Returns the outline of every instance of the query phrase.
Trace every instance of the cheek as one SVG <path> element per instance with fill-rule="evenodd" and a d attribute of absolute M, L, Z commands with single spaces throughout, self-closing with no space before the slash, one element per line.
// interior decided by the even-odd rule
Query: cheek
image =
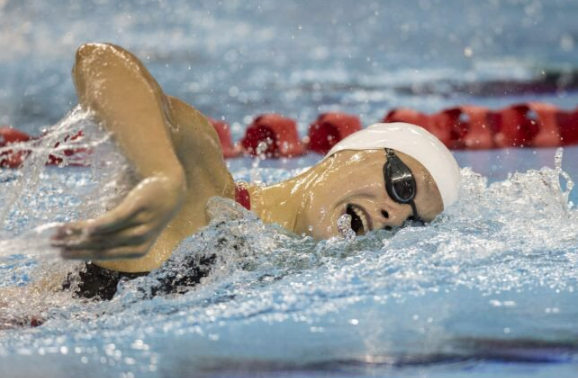
<path fill-rule="evenodd" d="M 377 197 L 383 194 L 385 190 L 383 183 L 375 180 L 369 180 L 366 178 L 357 177 L 357 178 L 339 183 L 326 192 L 328 199 L 326 200 L 336 203 L 341 203 L 353 201 L 361 197 L 365 198 L 372 197 Z"/>
<path fill-rule="evenodd" d="M 324 203 L 320 203 L 316 206 L 312 206 L 309 211 L 309 215 L 310 223 L 314 225 L 317 224 L 323 224 L 329 222 L 332 216 L 332 208 L 330 204 Z"/>
<path fill-rule="evenodd" d="M 317 238 L 326 238 L 334 235 L 336 231 L 336 221 L 335 217 L 338 216 L 337 211 L 337 205 L 335 201 L 330 201 L 333 196 L 326 196 L 323 198 L 312 198 L 310 205 L 306 211 L 307 230 L 309 234 Z"/>

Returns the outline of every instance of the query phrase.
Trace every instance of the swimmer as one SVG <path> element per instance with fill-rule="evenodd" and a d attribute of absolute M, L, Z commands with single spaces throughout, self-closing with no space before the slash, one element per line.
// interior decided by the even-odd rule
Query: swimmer
<path fill-rule="evenodd" d="M 167 95 L 139 60 L 121 47 L 109 44 L 91 43 L 78 48 L 72 74 L 80 106 L 92 112 L 99 123 L 112 134 L 121 151 L 133 165 L 140 179 L 118 206 L 99 218 L 74 222 L 63 226 L 53 238 L 53 245 L 60 248 L 63 258 L 89 260 L 106 269 L 128 273 L 147 272 L 159 267 L 169 257 L 179 242 L 208 224 L 209 219 L 205 209 L 208 200 L 215 196 L 235 199 L 236 185 L 223 159 L 219 141 L 214 128 L 198 110 L 178 99 Z M 389 229 L 401 226 L 407 220 L 430 222 L 457 198 L 459 183 L 459 168 L 452 155 L 441 142 L 421 128 L 406 124 L 378 124 L 352 135 L 336 145 L 319 164 L 296 177 L 272 186 L 244 185 L 252 209 L 265 223 L 276 223 L 290 231 L 322 239 L 338 235 L 337 220 L 347 212 L 352 218 L 352 229 L 359 234 L 382 228 Z"/>
<path fill-rule="evenodd" d="M 118 206 L 98 218 L 73 222 L 62 226 L 52 238 L 52 244 L 60 250 L 63 258 L 92 261 L 81 275 L 81 289 L 90 297 L 112 298 L 119 279 L 141 276 L 161 266 L 170 256 L 180 242 L 207 225 L 210 221 L 206 208 L 209 199 L 215 196 L 238 200 L 256 214 L 264 223 L 275 223 L 298 235 L 309 235 L 316 239 L 324 239 L 339 235 L 338 220 L 345 214 L 350 214 L 352 231 L 360 235 L 374 230 L 398 228 L 409 220 L 428 223 L 457 199 L 460 179 L 459 167 L 449 150 L 435 137 L 420 127 L 404 123 L 378 124 L 356 133 L 336 144 L 320 163 L 298 176 L 271 186 L 261 186 L 248 184 L 236 185 L 224 161 L 218 137 L 213 127 L 199 111 L 182 101 L 166 94 L 140 61 L 128 51 L 112 44 L 90 43 L 78 48 L 72 74 L 80 107 L 91 112 L 104 129 L 109 132 L 138 175 L 137 182 Z M 188 279 L 197 284 L 207 270 L 198 266 L 196 276 Z"/>

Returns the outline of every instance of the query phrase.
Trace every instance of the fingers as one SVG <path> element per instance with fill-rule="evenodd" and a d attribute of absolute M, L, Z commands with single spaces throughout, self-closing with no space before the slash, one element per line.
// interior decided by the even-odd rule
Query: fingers
<path fill-rule="evenodd" d="M 119 206 L 96 219 L 71 223 L 60 228 L 52 238 L 52 245 L 60 249 L 64 258 L 71 259 L 112 259 L 140 257 L 146 254 L 172 215 L 174 208 L 168 207 L 162 192 L 158 188 L 162 188 L 163 180 L 150 180 L 144 180 L 132 190 Z"/>
<path fill-rule="evenodd" d="M 94 228 L 84 225 L 92 223 L 90 221 L 86 222 L 79 222 L 65 226 L 59 229 L 50 243 L 61 250 L 61 257 L 68 259 L 93 260 L 102 260 L 126 258 L 136 258 L 144 256 L 148 251 L 154 241 L 160 230 L 156 227 L 149 224 L 139 224 L 131 226 L 127 228 L 123 228 L 116 232 L 102 233 L 93 233 Z"/>
<path fill-rule="evenodd" d="M 60 244 L 64 244 L 71 239 L 80 238 L 86 233 L 86 226 L 82 225 L 86 222 L 75 222 L 64 226 L 58 227 L 55 234 L 51 238 L 51 244 L 56 247 L 60 247 Z"/>
<path fill-rule="evenodd" d="M 139 223 L 137 218 L 142 209 L 132 206 L 128 206 L 125 204 L 121 204 L 121 205 L 112 210 L 95 220 L 80 222 L 81 227 L 87 227 L 87 232 L 91 235 L 104 235 L 117 232 L 124 229 L 131 227 Z"/>
<path fill-rule="evenodd" d="M 96 260 L 108 260 L 117 259 L 136 258 L 144 256 L 148 251 L 155 239 L 156 232 L 147 225 L 142 225 L 124 230 L 115 234 L 105 236 L 99 235 L 87 235 L 81 236 L 76 239 L 68 239 L 64 241 L 53 240 L 53 245 L 61 249 L 61 256 L 65 259 Z"/>
<path fill-rule="evenodd" d="M 86 247 L 94 241 L 106 243 L 106 246 L 111 246 L 110 242 L 115 241 L 117 236 L 121 236 L 120 243 L 127 242 L 127 238 L 137 237 L 141 234 L 146 234 L 147 230 L 139 219 L 140 208 L 129 206 L 122 205 L 96 219 L 71 223 L 64 226 L 60 227 L 52 238 L 52 245 L 56 247 L 74 247 L 72 246 Z M 111 245 L 118 246 L 118 242 Z"/>
<path fill-rule="evenodd" d="M 74 222 L 58 228 L 56 232 L 51 239 L 51 243 L 53 247 L 86 248 L 96 248 L 95 242 L 102 246 L 109 247 L 125 243 L 132 244 L 140 242 L 142 237 L 146 235 L 148 228 L 138 223 L 133 219 L 126 219 L 122 221 L 114 220 L 111 222 L 106 219 L 100 218 L 96 220 Z"/>
<path fill-rule="evenodd" d="M 87 260 L 110 260 L 123 259 L 138 258 L 144 256 L 147 252 L 149 247 L 148 243 L 136 246 L 126 246 L 102 250 L 91 250 L 89 249 L 71 250 L 67 248 L 62 248 L 61 255 L 64 259 Z"/>
<path fill-rule="evenodd" d="M 58 233 L 64 233 L 68 236 L 61 238 L 55 237 L 52 241 L 53 246 L 70 250 L 82 250 L 86 249 L 95 250 L 103 250 L 116 247 L 125 246 L 139 245 L 154 237 L 156 234 L 155 229 L 149 225 L 138 225 L 118 232 L 109 234 L 77 233 L 73 230 L 71 234 L 65 230 Z"/>

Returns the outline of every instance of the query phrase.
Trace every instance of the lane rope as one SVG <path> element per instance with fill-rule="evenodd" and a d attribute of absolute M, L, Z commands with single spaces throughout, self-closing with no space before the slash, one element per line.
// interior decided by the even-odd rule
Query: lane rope
<path fill-rule="evenodd" d="M 553 105 L 539 102 L 529 102 L 513 105 L 497 110 L 471 105 L 463 105 L 442 110 L 436 113 L 428 114 L 408 108 L 397 108 L 388 112 L 381 121 L 386 122 L 402 122 L 411 123 L 423 127 L 435 135 L 450 149 L 465 149 L 478 150 L 517 147 L 553 147 L 574 145 L 578 144 L 578 108 L 571 110 L 563 110 Z M 225 158 L 232 158 L 244 155 L 259 156 L 267 158 L 289 158 L 303 155 L 309 151 L 323 155 L 342 139 L 363 128 L 359 116 L 338 112 L 321 113 L 309 126 L 307 136 L 300 138 L 297 128 L 297 122 L 293 119 L 274 113 L 258 115 L 246 129 L 244 137 L 235 144 L 232 140 L 230 126 L 226 122 L 209 118 L 219 137 Z M 28 154 L 25 148 L 15 148 L 19 145 L 43 136 L 31 136 L 10 126 L 0 127 L 0 168 L 19 168 Z M 61 157 L 50 154 L 47 165 L 59 165 L 64 161 Z M 67 136 L 63 142 L 78 140 L 83 137 L 81 132 L 71 137 Z M 71 149 L 64 151 L 67 157 L 87 150 Z M 5 148 L 13 144 L 13 149 Z"/>

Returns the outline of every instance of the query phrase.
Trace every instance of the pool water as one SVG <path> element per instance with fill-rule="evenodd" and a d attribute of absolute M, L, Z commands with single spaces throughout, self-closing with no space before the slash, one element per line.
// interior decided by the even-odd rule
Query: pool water
<path fill-rule="evenodd" d="M 46 145 L 35 145 L 34 159 L 20 172 L 0 170 L 0 377 L 102 377 L 162 377 L 166 376 L 261 377 L 453 377 L 575 377 L 578 370 L 578 191 L 570 189 L 578 177 L 578 147 L 555 149 L 518 149 L 455 152 L 464 176 L 460 200 L 426 228 L 408 227 L 394 234 L 383 230 L 349 241 L 337 238 L 318 242 L 263 223 L 228 201 L 211 202 L 216 217 L 205 230 L 184 240 L 168 263 L 148 276 L 124 284 L 111 302 L 83 302 L 64 292 L 36 291 L 35 281 L 55 286 L 80 264 L 61 261 L 47 241 L 55 223 L 102 213 L 104 199 L 116 197 L 122 180 L 122 161 L 101 132 L 86 132 L 94 152 L 91 168 L 42 168 Z M 540 100 L 571 109 L 578 103 L 575 88 L 562 82 L 552 90 L 489 95 L 473 91 L 473 84 L 503 82 L 541 83 L 542 70 L 572 75 L 576 67 L 577 5 L 567 1 L 424 1 L 387 4 L 379 2 L 260 2 L 100 1 L 51 6 L 46 2 L 0 1 L 0 121 L 36 133 L 52 124 L 54 138 L 78 129 L 95 130 L 89 118 L 77 111 L 62 118 L 76 103 L 68 76 L 75 48 L 85 40 L 109 40 L 125 46 L 142 58 L 166 90 L 198 106 L 206 114 L 229 121 L 238 139 L 253 115 L 274 110 L 297 119 L 302 133 L 319 112 L 338 109 L 361 115 L 366 125 L 381 118 L 393 106 L 409 106 L 428 112 L 463 102 L 500 108 L 519 101 Z M 247 157 L 227 161 L 236 179 L 270 182 L 282 180 L 317 162 L 321 156 L 310 154 L 300 158 L 258 161 Z M 215 270 L 201 284 L 180 295 L 150 295 L 167 275 L 186 274 L 186 258 L 216 254 Z M 34 318 L 45 321 L 40 327 L 21 326 Z"/>

